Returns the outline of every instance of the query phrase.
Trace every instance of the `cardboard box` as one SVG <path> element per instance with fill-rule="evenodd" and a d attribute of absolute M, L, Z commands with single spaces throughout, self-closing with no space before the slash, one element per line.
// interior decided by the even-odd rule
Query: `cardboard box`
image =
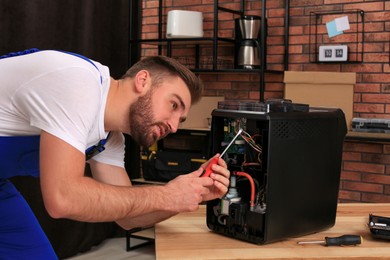
<path fill-rule="evenodd" d="M 289 71 L 285 71 L 284 78 L 285 87 L 284 98 L 289 99 L 296 103 L 304 103 L 308 104 L 312 107 L 321 107 L 338 108 L 342 109 L 345 115 L 347 125 L 349 132 L 352 128 L 353 108 L 353 102 L 354 86 L 356 82 L 356 73 L 328 72 L 311 72 Z"/>
<path fill-rule="evenodd" d="M 208 118 L 211 120 L 211 112 L 218 107 L 218 102 L 224 100 L 224 96 L 203 96 L 198 103 L 192 106 L 187 117 L 186 121 L 180 124 L 179 129 L 204 130 L 209 130 L 209 125 Z"/>

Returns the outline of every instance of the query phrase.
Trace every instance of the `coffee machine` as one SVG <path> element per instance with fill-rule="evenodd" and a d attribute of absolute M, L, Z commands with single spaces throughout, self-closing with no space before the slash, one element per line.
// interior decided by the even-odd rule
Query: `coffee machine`
<path fill-rule="evenodd" d="M 262 20 L 260 16 L 248 16 L 246 15 L 239 18 L 235 19 L 236 46 L 236 55 L 235 62 L 236 68 L 243 69 L 256 69 L 260 68 L 260 58 L 261 50 L 262 46 L 260 46 L 260 33 L 261 20 Z"/>

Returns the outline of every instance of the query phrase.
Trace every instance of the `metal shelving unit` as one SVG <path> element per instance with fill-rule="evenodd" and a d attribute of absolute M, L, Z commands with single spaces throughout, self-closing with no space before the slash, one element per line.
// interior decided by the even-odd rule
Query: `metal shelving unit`
<path fill-rule="evenodd" d="M 265 83 L 264 77 L 266 70 L 266 48 L 261 48 L 260 59 L 260 69 L 247 69 L 225 68 L 220 68 L 218 65 L 218 57 L 219 47 L 224 46 L 230 46 L 234 48 L 236 41 L 234 38 L 229 38 L 219 37 L 218 34 L 219 12 L 227 12 L 239 16 L 244 15 L 245 5 L 245 0 L 240 0 L 240 6 L 238 11 L 220 6 L 219 1 L 217 0 L 214 1 L 214 21 L 213 36 L 211 37 L 199 38 L 168 38 L 163 37 L 163 0 L 159 0 L 158 13 L 158 39 L 140 39 L 134 38 L 131 25 L 130 28 L 130 45 L 140 46 L 142 44 L 148 44 L 158 46 L 158 54 L 161 56 L 165 47 L 167 57 L 172 55 L 173 48 L 180 46 L 194 46 L 195 50 L 194 61 L 194 68 L 191 70 L 196 73 L 254 73 L 259 74 L 260 78 L 259 87 L 260 97 L 260 101 L 264 101 Z M 289 0 L 285 0 L 285 7 L 286 13 L 285 20 L 285 40 L 284 47 L 285 51 L 284 60 L 284 70 L 287 70 L 288 58 L 288 39 L 289 17 Z M 200 65 L 200 49 L 205 46 L 212 49 L 211 63 L 209 68 L 202 68 Z M 266 46 L 267 37 L 267 33 L 261 33 L 260 40 L 260 46 Z M 266 0 L 261 0 L 262 4 L 261 17 L 266 17 Z M 260 27 L 261 32 L 266 32 L 267 28 L 266 23 L 262 22 Z M 131 60 L 128 63 L 133 64 L 136 62 Z M 137 0 L 130 0 L 130 2 L 137 2 Z"/>

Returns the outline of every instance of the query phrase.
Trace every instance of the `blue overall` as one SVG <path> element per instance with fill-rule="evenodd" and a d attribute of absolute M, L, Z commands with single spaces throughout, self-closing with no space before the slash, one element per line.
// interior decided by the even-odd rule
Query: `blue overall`
<path fill-rule="evenodd" d="M 58 259 L 48 239 L 44 233 L 35 216 L 27 203 L 11 182 L 7 179 L 14 176 L 30 176 L 39 177 L 39 148 L 40 136 L 2 136 L 0 139 L 0 259 Z M 86 160 L 104 150 L 104 145 L 107 139 L 102 139 L 98 144 L 91 147 L 86 150 Z M 33 49 L 18 53 L 12 53 L 4 56 L 0 56 L 0 58 L 8 58 L 14 56 L 22 55 L 38 51 L 37 49 Z M 79 55 L 73 54 L 90 62 L 94 65 L 89 59 Z"/>

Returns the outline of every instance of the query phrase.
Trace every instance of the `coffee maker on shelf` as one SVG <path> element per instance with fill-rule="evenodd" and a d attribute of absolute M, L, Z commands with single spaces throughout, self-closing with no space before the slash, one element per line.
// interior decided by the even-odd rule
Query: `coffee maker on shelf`
<path fill-rule="evenodd" d="M 241 69 L 260 69 L 260 60 L 261 50 L 262 46 L 260 46 L 260 29 L 262 20 L 260 16 L 253 16 L 246 15 L 239 18 L 235 19 L 236 46 L 235 64 L 236 68 Z"/>

